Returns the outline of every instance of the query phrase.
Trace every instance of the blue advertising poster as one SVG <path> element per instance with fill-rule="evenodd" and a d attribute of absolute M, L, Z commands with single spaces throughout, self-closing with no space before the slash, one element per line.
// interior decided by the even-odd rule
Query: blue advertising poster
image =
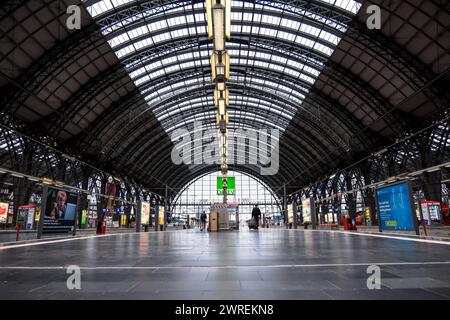
<path fill-rule="evenodd" d="M 381 229 L 388 230 L 415 230 L 415 225 L 413 219 L 416 217 L 413 215 L 408 182 L 401 183 L 382 187 L 376 190 L 377 207 L 378 207 L 380 221 L 379 221 Z"/>

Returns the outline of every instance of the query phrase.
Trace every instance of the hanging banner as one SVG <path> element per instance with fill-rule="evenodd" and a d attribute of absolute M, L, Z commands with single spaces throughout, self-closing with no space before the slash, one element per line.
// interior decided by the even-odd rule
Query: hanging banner
<path fill-rule="evenodd" d="M 43 232 L 67 232 L 72 231 L 75 224 L 75 220 L 77 207 L 77 194 L 75 193 L 60 189 L 49 187 L 48 190 L 46 210 L 44 217 Z"/>
<path fill-rule="evenodd" d="M 235 177 L 228 177 L 226 178 L 227 188 L 227 195 L 235 195 Z M 223 183 L 223 178 L 221 177 L 217 177 L 217 195 L 222 195 L 224 194 Z"/>
<path fill-rule="evenodd" d="M 380 230 L 416 230 L 417 228 L 416 216 L 414 212 L 411 189 L 408 182 L 404 182 L 381 187 L 376 190 L 376 201 L 379 218 Z"/>
<path fill-rule="evenodd" d="M 6 203 L 0 202 L 0 223 L 7 223 L 7 219 L 9 206 L 9 203 Z"/>
<path fill-rule="evenodd" d="M 141 224 L 143 225 L 147 225 L 149 224 L 150 214 L 150 203 L 146 202 L 141 202 Z"/>

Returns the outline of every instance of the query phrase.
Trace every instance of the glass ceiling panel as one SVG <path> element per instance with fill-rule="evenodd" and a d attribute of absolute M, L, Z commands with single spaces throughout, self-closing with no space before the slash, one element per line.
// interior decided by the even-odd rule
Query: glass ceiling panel
<path fill-rule="evenodd" d="M 319 76 L 323 67 L 323 59 L 331 56 L 346 30 L 346 25 L 340 21 L 294 5 L 255 0 L 255 2 L 232 1 L 232 38 L 242 37 L 250 40 L 250 48 L 232 41 L 227 44 L 231 57 L 231 84 L 243 85 L 248 89 L 259 90 L 284 99 L 290 103 L 282 103 L 286 108 L 274 105 L 266 98 L 257 99 L 250 97 L 230 96 L 230 122 L 236 123 L 240 120 L 253 121 L 284 131 L 297 111 L 302 109 L 303 101 Z M 94 2 L 90 0 L 87 10 L 100 26 L 103 34 L 108 37 L 108 42 L 124 65 L 135 85 L 139 87 L 149 107 L 167 132 L 186 125 L 198 119 L 215 126 L 215 111 L 211 98 L 205 99 L 191 95 L 191 101 L 180 101 L 174 104 L 173 100 L 212 83 L 209 78 L 211 44 L 187 47 L 181 54 L 170 56 L 167 52 L 147 51 L 163 44 L 169 44 L 178 39 L 206 39 L 206 12 L 203 1 L 194 5 L 190 2 L 175 2 L 165 7 L 153 5 L 140 5 L 135 7 L 136 14 L 132 16 L 117 13 L 133 0 L 102 0 Z M 297 53 L 295 58 L 284 55 L 269 47 L 262 50 L 251 45 L 253 39 L 263 38 L 296 44 L 304 51 L 311 51 L 312 55 Z M 352 0 L 317 0 L 317 4 L 321 3 L 345 11 L 350 19 L 361 8 L 361 4 Z M 286 79 L 292 78 L 298 80 L 288 83 L 277 80 L 277 74 Z M 267 114 L 273 115 L 272 121 L 267 121 Z M 189 113 L 192 109 L 198 110 L 195 114 Z M 262 78 L 263 70 L 268 73 Z M 105 19 L 113 14 L 115 18 Z M 177 121 L 170 121 L 171 117 Z"/>

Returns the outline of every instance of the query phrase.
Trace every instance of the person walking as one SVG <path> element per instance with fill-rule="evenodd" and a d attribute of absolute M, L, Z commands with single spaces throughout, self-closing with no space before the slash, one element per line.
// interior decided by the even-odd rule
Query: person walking
<path fill-rule="evenodd" d="M 252 218 L 256 219 L 255 220 L 256 225 L 256 229 L 258 229 L 259 225 L 259 221 L 261 214 L 261 212 L 259 208 L 258 209 L 258 205 L 255 205 L 255 206 L 252 211 Z"/>
<path fill-rule="evenodd" d="M 203 229 L 206 229 L 206 222 L 207 216 L 204 210 L 203 213 L 201 215 L 201 231 L 203 231 Z"/>

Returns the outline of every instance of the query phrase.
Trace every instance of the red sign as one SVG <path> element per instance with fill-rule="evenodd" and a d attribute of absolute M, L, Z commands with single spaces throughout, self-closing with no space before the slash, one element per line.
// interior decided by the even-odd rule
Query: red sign
<path fill-rule="evenodd" d="M 8 213 L 9 203 L 0 203 L 0 223 L 6 223 L 6 221 Z"/>

